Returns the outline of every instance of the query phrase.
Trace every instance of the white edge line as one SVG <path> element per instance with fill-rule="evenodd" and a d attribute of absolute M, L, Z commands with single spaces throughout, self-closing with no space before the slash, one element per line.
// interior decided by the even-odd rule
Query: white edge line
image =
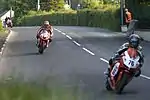
<path fill-rule="evenodd" d="M 73 39 L 68 35 L 65 36 L 71 40 Z"/>
<path fill-rule="evenodd" d="M 96 55 L 94 53 L 87 49 L 83 47 L 82 49 L 91 54 L 92 55 Z"/>
<path fill-rule="evenodd" d="M 81 46 L 78 42 L 74 41 L 73 41 L 76 45 Z"/>
<path fill-rule="evenodd" d="M 150 80 L 150 77 L 146 76 L 141 74 L 140 76 L 149 80 Z M 109 63 L 106 59 L 102 58 L 99 59 L 103 61 L 105 61 L 103 62 Z"/>

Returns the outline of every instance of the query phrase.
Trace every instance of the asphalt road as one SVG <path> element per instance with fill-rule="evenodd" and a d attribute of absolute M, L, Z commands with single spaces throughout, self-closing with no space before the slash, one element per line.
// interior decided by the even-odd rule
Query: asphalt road
<path fill-rule="evenodd" d="M 107 92 L 104 87 L 104 76 L 103 72 L 104 72 L 107 66 L 106 59 L 107 61 L 111 55 L 117 50 L 120 45 L 126 41 L 123 35 L 117 34 L 113 34 L 109 32 L 95 28 L 75 27 L 68 27 L 56 26 L 54 32 L 54 38 L 52 43 L 42 56 L 37 54 L 37 49 L 35 45 L 35 38 L 36 32 L 38 28 L 33 26 L 32 28 L 28 27 L 13 28 L 13 32 L 10 36 L 9 40 L 3 53 L 0 64 L 0 72 L 1 76 L 6 76 L 4 77 L 12 76 L 18 79 L 26 81 L 33 81 L 45 83 L 49 81 L 46 80 L 50 80 L 49 84 L 60 84 L 66 86 L 71 86 L 78 85 L 84 94 L 88 95 L 88 99 L 89 100 L 136 100 L 149 99 L 150 97 L 149 93 L 150 87 L 150 82 L 149 75 L 150 77 L 148 62 L 150 61 L 149 57 L 150 57 L 149 51 L 150 43 L 143 42 L 142 44 L 145 57 L 145 63 L 142 70 L 142 74 L 148 77 L 147 78 L 143 77 L 135 78 L 125 89 L 122 95 L 116 95 L 111 92 Z M 83 98 L 83 100 L 87 100 L 87 98 Z M 98 32 L 101 31 L 101 33 Z"/>

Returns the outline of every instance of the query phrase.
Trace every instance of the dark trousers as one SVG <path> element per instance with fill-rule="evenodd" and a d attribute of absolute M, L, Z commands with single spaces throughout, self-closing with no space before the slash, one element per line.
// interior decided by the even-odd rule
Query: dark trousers
<path fill-rule="evenodd" d="M 126 23 L 128 29 L 129 26 L 129 23 Z"/>

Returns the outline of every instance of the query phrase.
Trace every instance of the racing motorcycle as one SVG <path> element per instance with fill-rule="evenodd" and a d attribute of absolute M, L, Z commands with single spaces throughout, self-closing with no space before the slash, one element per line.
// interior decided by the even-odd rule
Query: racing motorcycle
<path fill-rule="evenodd" d="M 112 67 L 110 70 L 109 76 L 111 77 L 107 77 L 106 80 L 105 86 L 108 91 L 112 90 L 116 92 L 117 94 L 121 94 L 125 86 L 132 80 L 134 76 L 140 69 L 138 66 L 139 66 L 139 60 L 140 58 L 138 54 L 137 50 L 136 50 L 133 48 L 128 48 L 128 50 L 123 53 L 119 58 L 120 59 L 116 59 L 113 69 Z"/>
<path fill-rule="evenodd" d="M 38 44 L 38 49 L 39 47 L 38 51 L 41 55 L 42 54 L 46 48 L 47 41 L 51 38 L 50 34 L 45 30 L 43 30 L 43 31 L 40 35 L 39 41 Z"/>

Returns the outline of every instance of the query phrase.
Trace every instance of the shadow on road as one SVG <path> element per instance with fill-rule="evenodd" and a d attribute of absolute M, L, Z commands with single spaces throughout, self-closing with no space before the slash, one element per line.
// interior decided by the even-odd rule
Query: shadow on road
<path fill-rule="evenodd" d="M 7 57 L 17 57 L 24 56 L 28 56 L 39 55 L 37 52 L 34 52 L 30 53 L 26 53 L 14 54 L 7 55 Z"/>

